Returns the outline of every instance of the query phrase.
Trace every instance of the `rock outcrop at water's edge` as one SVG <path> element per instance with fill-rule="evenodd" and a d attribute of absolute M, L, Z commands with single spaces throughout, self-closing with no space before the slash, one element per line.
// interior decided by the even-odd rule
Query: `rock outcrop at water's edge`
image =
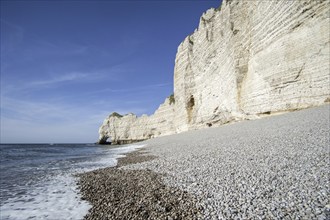
<path fill-rule="evenodd" d="M 306 108 L 323 104 L 330 101 L 330 25 L 330 2 L 325 0 L 293 1 L 282 0 L 274 1 L 252 1 L 224 0 L 220 9 L 210 9 L 201 16 L 198 28 L 179 45 L 175 61 L 174 80 L 174 95 L 166 99 L 153 115 L 137 117 L 133 114 L 123 115 L 113 114 L 106 118 L 99 130 L 99 143 L 103 143 L 110 137 L 113 143 L 127 143 L 181 132 L 189 130 L 221 125 L 230 122 L 257 118 L 261 115 Z"/>

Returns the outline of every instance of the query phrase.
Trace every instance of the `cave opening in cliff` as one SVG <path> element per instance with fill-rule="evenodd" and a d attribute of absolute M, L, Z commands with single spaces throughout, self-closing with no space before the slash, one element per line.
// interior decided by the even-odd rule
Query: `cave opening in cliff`
<path fill-rule="evenodd" d="M 193 95 L 191 95 L 189 101 L 187 103 L 187 108 L 186 106 L 188 117 L 188 121 L 190 124 L 192 117 L 192 111 L 195 104 L 195 101 Z"/>
<path fill-rule="evenodd" d="M 193 95 L 191 95 L 189 100 L 187 104 L 187 108 L 189 109 L 193 109 L 193 108 L 195 104 L 194 98 Z"/>

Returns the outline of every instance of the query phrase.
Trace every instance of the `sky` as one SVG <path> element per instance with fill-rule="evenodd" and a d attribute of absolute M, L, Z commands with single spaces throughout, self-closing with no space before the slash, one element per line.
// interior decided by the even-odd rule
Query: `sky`
<path fill-rule="evenodd" d="M 0 101 L 1 105 L 0 143 L 92 143 L 97 141 L 99 128 L 105 118 L 112 112 L 141 114 L 152 114 L 166 98 L 173 93 L 173 77 L 175 57 L 179 44 L 198 27 L 200 17 L 209 7 L 217 8 L 220 4 L 221 0 L 178 0 L 112 1 L 72 0 L 32 1 L 1 1 L 1 56 Z"/>

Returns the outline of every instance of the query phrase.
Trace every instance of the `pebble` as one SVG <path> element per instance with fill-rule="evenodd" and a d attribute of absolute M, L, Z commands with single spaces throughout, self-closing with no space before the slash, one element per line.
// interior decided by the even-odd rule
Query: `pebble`
<path fill-rule="evenodd" d="M 201 219 L 210 219 L 224 216 L 230 218 L 240 215 L 246 219 L 288 218 L 321 219 L 329 215 L 330 207 L 330 199 L 329 182 L 330 170 L 329 166 L 330 156 L 329 148 L 330 144 L 330 109 L 328 104 L 320 107 L 303 110 L 252 121 L 246 121 L 224 126 L 195 131 L 191 131 L 175 135 L 153 139 L 145 142 L 147 149 L 156 159 L 137 164 L 128 165 L 124 169 L 149 169 L 157 173 L 166 174 L 164 181 L 166 185 L 185 191 L 197 197 L 198 204 L 204 208 Z"/>
<path fill-rule="evenodd" d="M 329 117 L 330 113 L 329 104 L 321 107 L 308 109 L 252 121 L 246 121 L 219 127 L 215 127 L 152 139 L 145 142 L 146 146 L 144 150 L 149 153 L 143 158 L 138 159 L 128 156 L 129 161 L 116 168 L 108 168 L 81 174 L 80 181 L 80 187 L 84 198 L 94 205 L 85 219 L 102 219 L 101 212 L 106 213 L 107 219 L 266 219 L 327 219 L 330 213 L 329 170 L 330 122 Z"/>

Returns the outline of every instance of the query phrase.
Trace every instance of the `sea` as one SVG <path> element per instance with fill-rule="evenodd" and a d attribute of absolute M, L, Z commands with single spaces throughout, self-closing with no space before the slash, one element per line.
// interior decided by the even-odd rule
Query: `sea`
<path fill-rule="evenodd" d="M 126 154 L 144 146 L 142 145 L 125 145 L 121 147 L 105 146 L 93 144 L 0 144 L 0 220 L 47 219 L 53 220 L 70 219 L 76 220 L 81 219 L 88 213 L 91 206 L 87 201 L 81 199 L 81 195 L 77 183 L 77 178 L 75 174 L 94 170 L 100 168 L 116 166 L 118 158 L 122 157 Z"/>

